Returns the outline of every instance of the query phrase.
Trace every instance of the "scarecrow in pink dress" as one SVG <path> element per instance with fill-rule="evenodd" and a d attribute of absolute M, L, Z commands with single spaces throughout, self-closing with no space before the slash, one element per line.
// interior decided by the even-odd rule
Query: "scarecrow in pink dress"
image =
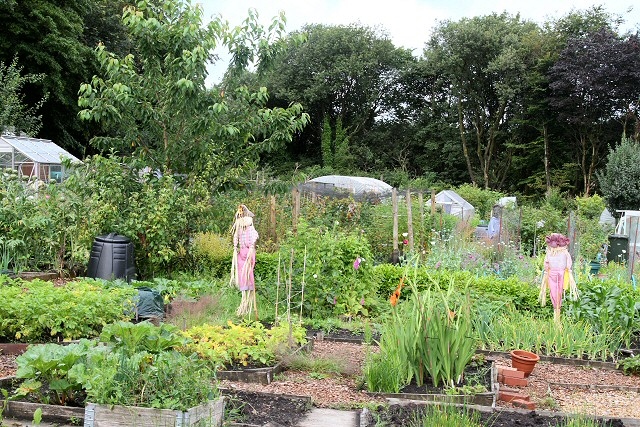
<path fill-rule="evenodd" d="M 543 306 L 546 304 L 546 296 L 548 287 L 552 304 L 554 308 L 554 319 L 558 324 L 560 321 L 560 314 L 562 301 L 565 290 L 569 290 L 570 299 L 576 300 L 578 297 L 578 290 L 572 272 L 572 258 L 567 248 L 569 244 L 569 239 L 565 236 L 559 233 L 553 233 L 546 237 L 547 249 L 544 264 L 544 272 L 540 294 L 540 299 Z"/>
<path fill-rule="evenodd" d="M 253 225 L 253 220 L 254 214 L 244 205 L 240 205 L 236 211 L 234 223 L 232 229 L 234 250 L 232 260 L 230 284 L 234 284 L 239 288 L 242 293 L 242 298 L 241 303 L 237 310 L 237 316 L 243 316 L 249 314 L 255 310 L 257 320 L 258 316 L 255 289 L 254 269 L 256 257 L 256 250 L 255 246 L 259 236 Z"/>

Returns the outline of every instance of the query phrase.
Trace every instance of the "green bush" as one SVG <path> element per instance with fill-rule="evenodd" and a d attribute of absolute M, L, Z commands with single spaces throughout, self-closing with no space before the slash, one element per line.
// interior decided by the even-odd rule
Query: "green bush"
<path fill-rule="evenodd" d="M 432 269 L 422 266 L 411 270 L 412 279 L 420 290 L 436 287 L 445 287 L 451 282 L 462 289 L 468 285 L 468 289 L 478 298 L 498 298 L 504 301 L 509 301 L 512 306 L 519 310 L 539 314 L 549 313 L 549 307 L 542 308 L 538 300 L 539 287 L 522 281 L 515 277 L 500 278 L 493 275 L 479 276 L 467 271 L 455 271 L 444 269 Z M 407 271 L 405 267 L 388 264 L 381 264 L 374 267 L 375 280 L 379 283 L 379 293 L 382 298 L 388 298 L 396 288 Z"/>
<path fill-rule="evenodd" d="M 227 274 L 229 274 L 233 249 L 231 239 L 214 232 L 202 232 L 196 234 L 193 239 L 192 246 L 192 252 L 196 261 L 198 268 L 210 273 L 214 277 L 222 277 Z"/>
<path fill-rule="evenodd" d="M 640 209 L 640 143 L 636 142 L 631 139 L 623 138 L 620 144 L 615 149 L 611 149 L 607 158 L 607 163 L 603 171 L 599 171 L 596 175 L 607 206 L 611 213 L 615 213 L 616 210 L 633 209 Z"/>
<path fill-rule="evenodd" d="M 312 317 L 325 317 L 331 315 L 345 315 L 351 317 L 358 315 L 369 315 L 369 310 L 375 307 L 377 300 L 377 284 L 373 276 L 372 254 L 367 241 L 360 233 L 346 233 L 338 229 L 336 224 L 329 229 L 311 227 L 302 219 L 298 226 L 297 234 L 291 236 L 282 244 L 280 252 L 282 268 L 281 273 L 281 287 L 291 276 L 294 302 L 299 307 L 302 296 L 302 280 L 305 280 L 303 313 Z M 358 257 L 361 261 L 357 269 L 353 265 Z M 287 296 L 282 289 L 280 296 L 281 300 Z M 292 252 L 293 254 L 293 266 L 290 270 Z"/>

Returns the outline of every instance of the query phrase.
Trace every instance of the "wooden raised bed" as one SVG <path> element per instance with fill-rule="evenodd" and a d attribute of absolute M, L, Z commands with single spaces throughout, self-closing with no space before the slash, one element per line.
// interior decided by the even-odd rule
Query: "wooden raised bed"
<path fill-rule="evenodd" d="M 207 427 L 216 427 L 222 425 L 224 414 L 224 396 L 216 400 L 210 401 L 185 411 L 178 411 L 165 409 L 143 408 L 139 407 L 103 405 L 91 403 L 87 404 L 84 410 L 84 427 L 186 427 L 190 426 Z"/>
<path fill-rule="evenodd" d="M 496 402 L 496 397 L 498 392 L 497 373 L 497 368 L 494 361 L 491 365 L 491 391 L 483 393 L 479 393 L 474 395 L 456 395 L 438 394 L 404 393 L 391 393 L 367 392 L 368 395 L 382 397 L 388 399 L 413 400 L 429 402 L 436 402 L 452 404 L 479 405 L 495 408 Z"/>
<path fill-rule="evenodd" d="M 610 362 L 586 360 L 574 358 L 570 358 L 550 356 L 540 355 L 540 362 L 548 362 L 556 364 L 562 364 L 574 366 L 581 366 L 597 368 L 608 370 L 619 370 L 616 363 Z M 510 353 L 498 351 L 482 350 L 478 349 L 475 353 L 483 354 L 487 356 L 494 356 L 510 359 L 511 357 Z"/>
<path fill-rule="evenodd" d="M 6 405 L 2 415 L 8 417 L 18 419 L 31 420 L 36 410 L 39 409 L 42 411 L 42 420 L 55 423 L 67 423 L 76 424 L 84 418 L 85 409 L 78 407 L 70 407 L 58 405 L 52 405 L 8 400 L 1 403 L 2 405 Z"/>
<path fill-rule="evenodd" d="M 217 371 L 216 376 L 218 380 L 226 380 L 239 382 L 256 383 L 267 385 L 271 383 L 275 375 L 285 370 L 284 362 L 280 362 L 275 365 L 276 366 L 259 368 L 249 368 L 237 370 L 223 370 Z M 307 352 L 313 350 L 313 341 L 311 338 L 306 344 L 295 350 L 292 354 L 293 355 L 303 352 Z"/>

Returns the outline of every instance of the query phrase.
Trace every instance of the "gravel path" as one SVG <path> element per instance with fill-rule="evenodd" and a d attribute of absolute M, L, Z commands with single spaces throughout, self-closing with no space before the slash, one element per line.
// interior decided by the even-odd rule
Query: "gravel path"
<path fill-rule="evenodd" d="M 17 368 L 15 361 L 16 356 L 10 355 L 0 355 L 0 378 L 14 375 Z"/>
<path fill-rule="evenodd" d="M 531 396 L 540 409 L 558 410 L 569 413 L 583 413 L 604 416 L 632 418 L 640 418 L 640 394 L 636 391 L 623 390 L 627 388 L 640 388 L 640 376 L 627 376 L 618 371 L 614 371 L 596 368 L 554 364 L 546 362 L 539 362 L 530 376 L 528 386 L 520 389 Z M 497 358 L 496 363 L 500 365 L 511 366 L 509 359 Z M 510 405 L 499 401 L 498 406 L 509 407 Z M 567 383 L 574 386 L 565 386 Z"/>

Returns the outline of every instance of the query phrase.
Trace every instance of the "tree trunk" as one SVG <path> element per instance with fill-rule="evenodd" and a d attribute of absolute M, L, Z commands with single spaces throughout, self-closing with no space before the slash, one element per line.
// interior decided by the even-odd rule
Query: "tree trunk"
<path fill-rule="evenodd" d="M 477 185 L 473 172 L 469 155 L 467 143 L 466 138 L 462 110 L 461 102 L 458 98 L 457 105 L 458 109 L 459 127 L 460 135 L 463 149 L 463 153 L 465 158 L 469 175 L 473 185 Z"/>
<path fill-rule="evenodd" d="M 549 144 L 548 127 L 544 123 L 542 131 L 543 135 L 544 151 L 544 166 L 546 186 L 546 194 L 549 195 L 551 191 L 550 165 L 550 155 Z"/>

